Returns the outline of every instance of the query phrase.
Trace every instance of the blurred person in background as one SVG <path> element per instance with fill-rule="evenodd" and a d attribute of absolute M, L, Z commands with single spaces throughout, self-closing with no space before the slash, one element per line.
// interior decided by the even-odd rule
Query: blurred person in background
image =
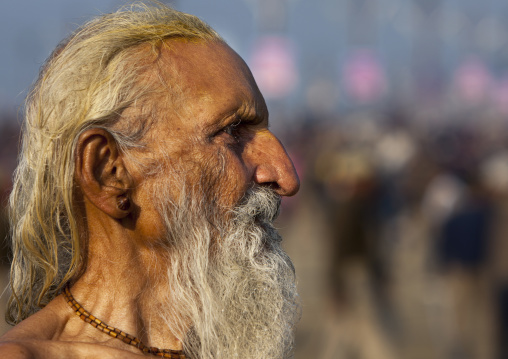
<path fill-rule="evenodd" d="M 292 354 L 293 328 L 300 314 L 293 264 L 281 248 L 281 238 L 271 224 L 278 214 L 281 197 L 296 194 L 300 184 L 292 163 L 278 139 L 268 129 L 267 107 L 246 64 L 211 28 L 196 17 L 159 5 L 138 5 L 92 20 L 59 46 L 49 58 L 27 100 L 21 152 L 9 204 L 13 255 L 10 284 L 12 292 L 6 319 L 16 326 L 0 338 L 0 356 L 7 358 L 127 358 L 148 355 L 171 358 L 285 358 Z"/>

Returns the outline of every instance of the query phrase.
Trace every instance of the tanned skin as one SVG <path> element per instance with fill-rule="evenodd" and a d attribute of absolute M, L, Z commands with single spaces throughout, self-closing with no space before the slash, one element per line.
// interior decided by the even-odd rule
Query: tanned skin
<path fill-rule="evenodd" d="M 77 193 L 82 196 L 88 242 L 88 254 L 86 270 L 71 288 L 73 296 L 88 311 L 104 322 L 139 338 L 148 346 L 180 350 L 183 346 L 154 313 L 161 304 L 154 296 L 147 297 L 138 294 L 151 289 L 156 272 L 147 270 L 155 255 L 149 244 L 161 236 L 164 230 L 149 193 L 150 181 L 164 181 L 156 176 L 146 179 L 143 172 L 120 151 L 111 135 L 102 129 L 90 129 L 82 134 L 77 142 L 75 180 Z M 217 152 L 227 153 L 224 183 L 230 183 L 232 190 L 222 196 L 223 205 L 234 206 L 249 187 L 255 184 L 272 186 L 279 195 L 290 196 L 298 191 L 299 181 L 292 163 L 280 142 L 268 129 L 268 115 L 265 103 L 248 68 L 241 58 L 225 44 L 218 42 L 192 42 L 170 40 L 168 49 L 163 49 L 161 61 L 171 58 L 171 69 L 163 72 L 168 82 L 175 81 L 184 89 L 184 104 L 177 118 L 169 111 L 165 114 L 167 121 L 157 123 L 148 135 L 149 160 L 160 160 L 162 153 L 179 156 L 192 139 L 199 138 L 199 152 L 212 156 Z M 0 338 L 0 357 L 16 359 L 95 358 L 131 358 L 146 357 L 136 348 L 111 337 L 86 323 L 73 312 L 60 294 L 44 308 L 16 326 Z M 249 119 L 240 123 L 241 129 L 235 136 L 242 136 L 242 151 L 231 151 L 226 148 L 234 139 L 230 129 L 240 116 Z M 117 204 L 118 196 L 127 195 L 133 204 L 128 210 L 120 210 Z"/>

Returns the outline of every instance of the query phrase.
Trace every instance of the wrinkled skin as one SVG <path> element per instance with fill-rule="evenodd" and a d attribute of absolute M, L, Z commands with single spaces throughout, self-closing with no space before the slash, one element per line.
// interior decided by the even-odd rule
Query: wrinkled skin
<path fill-rule="evenodd" d="M 268 115 L 265 103 L 247 66 L 237 54 L 223 43 L 169 41 L 169 48 L 163 50 L 160 62 L 161 74 L 167 83 L 177 83 L 182 90 L 179 109 L 166 109 L 148 134 L 146 151 L 139 155 L 138 161 L 158 162 L 165 158 L 175 159 L 186 182 L 191 183 L 203 180 L 199 164 L 222 155 L 223 178 L 211 197 L 219 207 L 228 208 L 235 206 L 252 185 L 268 186 L 281 196 L 290 196 L 298 192 L 299 182 L 292 163 L 280 142 L 268 129 Z M 163 302 L 157 302 L 157 296 L 144 297 L 143 292 L 153 291 L 158 273 L 148 270 L 155 256 L 153 243 L 164 234 L 164 226 L 151 199 L 155 182 L 163 180 L 156 174 L 147 176 L 142 167 L 121 153 L 110 136 L 103 131 L 91 129 L 82 134 L 78 141 L 75 178 L 78 192 L 83 199 L 83 208 L 86 220 L 83 227 L 88 239 L 88 258 L 85 272 L 71 287 L 73 295 L 86 309 L 105 322 L 140 338 L 148 345 L 164 348 L 181 349 L 182 342 L 151 314 Z M 138 349 L 106 335 L 81 320 L 73 313 L 60 295 L 41 310 L 13 328 L 0 339 L 0 358 L 128 358 L 143 357 Z M 133 204 L 128 211 L 118 210 L 117 197 L 126 193 Z M 171 195 L 178 197 L 177 185 Z M 177 161 L 181 158 L 193 159 L 190 161 Z"/>

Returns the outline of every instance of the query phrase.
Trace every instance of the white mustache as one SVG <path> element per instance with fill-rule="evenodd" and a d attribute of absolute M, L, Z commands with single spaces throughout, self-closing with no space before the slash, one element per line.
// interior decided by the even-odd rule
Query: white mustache
<path fill-rule="evenodd" d="M 266 187 L 257 186 L 248 190 L 241 203 L 239 206 L 235 208 L 234 213 L 239 221 L 265 223 L 271 223 L 279 216 L 282 199 L 280 195 L 279 195 L 271 189 Z"/>

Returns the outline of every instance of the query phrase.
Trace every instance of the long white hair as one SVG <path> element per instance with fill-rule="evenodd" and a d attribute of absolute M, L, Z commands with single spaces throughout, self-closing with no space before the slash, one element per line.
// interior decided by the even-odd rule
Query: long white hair
<path fill-rule="evenodd" d="M 222 41 L 218 34 L 201 20 L 152 1 L 149 5 L 138 3 L 92 20 L 74 33 L 55 50 L 44 66 L 26 101 L 21 151 L 9 203 L 13 256 L 10 281 L 12 292 L 6 316 L 8 322 L 15 324 L 37 311 L 55 297 L 67 281 L 75 279 L 86 264 L 86 234 L 78 231 L 76 196 L 74 182 L 74 151 L 77 139 L 82 132 L 93 127 L 100 127 L 110 131 L 123 151 L 142 145 L 141 141 L 154 116 L 149 115 L 155 111 L 154 98 L 157 94 L 157 84 L 142 81 L 142 74 L 156 65 L 161 46 L 168 46 L 167 39 L 177 38 L 202 41 Z M 122 119 L 123 110 L 135 106 L 143 109 L 143 118 Z"/>

